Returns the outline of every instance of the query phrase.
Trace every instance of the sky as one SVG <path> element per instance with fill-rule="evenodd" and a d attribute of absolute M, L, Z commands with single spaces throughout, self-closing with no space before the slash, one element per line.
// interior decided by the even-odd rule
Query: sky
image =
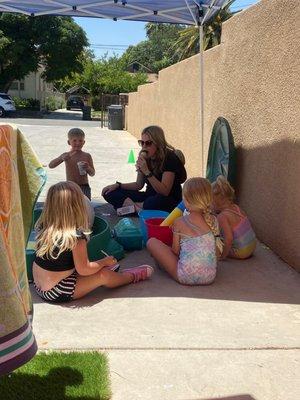
<path fill-rule="evenodd" d="M 103 56 L 107 53 L 111 57 L 113 54 L 120 55 L 124 52 L 129 45 L 134 45 L 146 39 L 145 30 L 145 23 L 141 22 L 123 21 L 119 21 L 115 22 L 110 20 L 95 18 L 75 18 L 75 20 L 85 31 L 92 49 L 96 57 L 99 58 Z M 235 11 L 246 8 L 258 2 L 260 0 L 236 0 L 232 6 L 232 10 Z"/>

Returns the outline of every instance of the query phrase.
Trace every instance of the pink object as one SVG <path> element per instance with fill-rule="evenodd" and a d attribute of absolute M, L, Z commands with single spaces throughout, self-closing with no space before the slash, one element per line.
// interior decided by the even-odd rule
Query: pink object
<path fill-rule="evenodd" d="M 151 266 L 147 265 L 143 265 L 132 268 L 126 269 L 120 272 L 130 273 L 133 274 L 134 278 L 133 283 L 139 282 L 139 281 L 148 279 L 149 278 L 150 278 L 154 271 L 154 270 Z"/>
<path fill-rule="evenodd" d="M 149 218 L 151 219 L 146 219 L 145 223 L 147 228 L 148 236 L 148 238 L 154 237 L 160 240 L 164 243 L 170 246 L 172 245 L 173 237 L 173 233 L 170 227 L 168 226 L 160 226 L 160 225 L 164 220 L 166 218 Z"/>

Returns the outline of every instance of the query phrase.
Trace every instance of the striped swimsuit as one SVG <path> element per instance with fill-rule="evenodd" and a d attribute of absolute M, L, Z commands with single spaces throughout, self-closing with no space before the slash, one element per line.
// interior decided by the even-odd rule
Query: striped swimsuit
<path fill-rule="evenodd" d="M 77 272 L 75 271 L 66 278 L 62 279 L 59 283 L 49 290 L 44 291 L 37 287 L 35 283 L 34 284 L 36 291 L 39 295 L 41 297 L 45 300 L 49 302 L 53 302 L 58 303 L 71 301 L 73 297 L 76 285 L 77 277 Z"/>
<path fill-rule="evenodd" d="M 213 233 L 210 231 L 208 232 L 194 237 L 176 232 L 181 236 L 180 241 L 180 252 L 177 270 L 178 279 L 180 283 L 188 285 L 206 285 L 212 283 L 215 278 L 217 270 L 217 262 L 215 238 Z M 199 232 L 200 229 L 189 221 L 188 216 L 183 216 L 185 223 L 195 231 Z"/>
<path fill-rule="evenodd" d="M 248 217 L 244 216 L 237 205 L 235 205 L 236 211 L 229 209 L 223 211 L 229 211 L 234 214 L 240 216 L 241 220 L 233 229 L 233 239 L 232 246 L 229 253 L 229 257 L 240 259 L 245 259 L 250 257 L 253 253 L 255 251 L 257 240 Z"/>

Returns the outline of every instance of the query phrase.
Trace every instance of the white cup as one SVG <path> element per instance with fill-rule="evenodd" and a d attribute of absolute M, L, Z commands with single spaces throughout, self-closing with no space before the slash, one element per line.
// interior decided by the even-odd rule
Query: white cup
<path fill-rule="evenodd" d="M 81 161 L 78 161 L 77 164 L 80 176 L 81 175 L 86 175 L 87 173 L 85 169 L 85 162 Z"/>

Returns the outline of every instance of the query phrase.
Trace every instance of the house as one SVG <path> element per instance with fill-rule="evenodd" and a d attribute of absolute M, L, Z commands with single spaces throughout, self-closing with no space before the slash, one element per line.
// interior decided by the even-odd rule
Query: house
<path fill-rule="evenodd" d="M 135 61 L 128 65 L 127 70 L 130 74 L 134 74 L 138 72 L 145 73 L 147 76 L 147 83 L 152 83 L 157 81 L 158 79 L 158 74 L 152 71 L 147 67 L 137 61 Z"/>
<path fill-rule="evenodd" d="M 59 97 L 64 99 L 64 95 L 56 91 L 52 83 L 46 82 L 42 77 L 43 70 L 41 67 L 38 71 L 29 73 L 24 79 L 20 80 L 15 80 L 11 85 L 7 93 L 12 96 L 19 97 L 23 99 L 27 99 L 32 98 L 40 101 L 41 106 L 45 106 L 45 102 L 47 97 Z"/>

